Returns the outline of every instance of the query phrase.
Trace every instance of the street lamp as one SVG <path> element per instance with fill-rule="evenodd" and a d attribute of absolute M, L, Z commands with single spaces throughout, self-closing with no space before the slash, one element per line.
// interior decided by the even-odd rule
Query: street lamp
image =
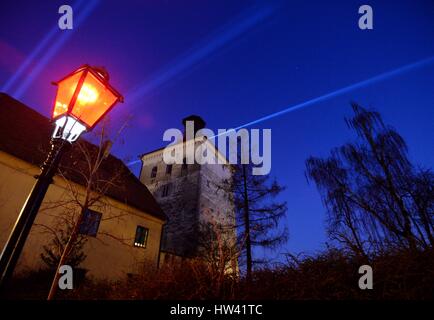
<path fill-rule="evenodd" d="M 118 101 L 123 102 L 123 97 L 108 83 L 109 79 L 108 73 L 102 68 L 91 67 L 88 65 L 84 65 L 54 84 L 58 86 L 52 116 L 55 126 L 50 143 L 52 148 L 41 168 L 41 172 L 19 215 L 0 257 L 0 285 L 2 289 L 12 275 L 17 262 L 41 204 L 53 177 L 56 172 L 63 153 L 76 141 L 83 132 L 92 130 L 95 126 Z"/>

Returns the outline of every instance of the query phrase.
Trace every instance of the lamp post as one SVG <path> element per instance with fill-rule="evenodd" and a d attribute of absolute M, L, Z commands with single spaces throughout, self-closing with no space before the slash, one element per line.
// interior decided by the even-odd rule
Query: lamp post
<path fill-rule="evenodd" d="M 23 206 L 0 257 L 0 286 L 2 290 L 11 277 L 19 257 L 45 195 L 64 153 L 80 136 L 83 132 L 92 130 L 95 126 L 118 101 L 123 103 L 123 97 L 108 83 L 109 79 L 108 73 L 103 69 L 84 65 L 54 84 L 58 86 L 52 116 L 55 126 L 51 140 L 51 149 L 41 168 L 41 172 L 28 197 Z"/>

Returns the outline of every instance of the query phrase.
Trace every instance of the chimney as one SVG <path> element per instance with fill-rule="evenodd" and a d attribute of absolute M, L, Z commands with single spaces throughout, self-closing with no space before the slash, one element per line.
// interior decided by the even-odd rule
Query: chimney
<path fill-rule="evenodd" d="M 187 117 L 186 116 L 183 120 L 182 118 L 182 122 L 184 126 L 184 141 L 186 138 L 186 122 L 188 121 L 192 121 L 194 125 L 194 135 L 196 135 L 196 132 L 201 129 L 205 128 L 206 124 L 206 123 L 200 116 L 196 115 L 191 115 Z"/>

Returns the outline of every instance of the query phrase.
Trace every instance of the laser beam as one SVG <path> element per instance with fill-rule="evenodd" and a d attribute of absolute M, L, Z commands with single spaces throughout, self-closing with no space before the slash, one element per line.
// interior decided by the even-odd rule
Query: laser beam
<path fill-rule="evenodd" d="M 57 23 L 45 36 L 27 57 L 23 63 L 19 67 L 15 73 L 9 79 L 3 86 L 1 89 L 2 92 L 8 92 L 15 83 L 22 76 L 24 72 L 41 52 L 46 46 L 52 42 L 54 37 L 59 29 Z M 80 7 L 84 0 L 77 0 L 73 5 L 73 9 Z"/>
<path fill-rule="evenodd" d="M 238 16 L 231 22 L 223 26 L 220 31 L 202 41 L 168 66 L 157 73 L 148 80 L 143 82 L 131 90 L 126 95 L 128 98 L 128 104 L 134 106 L 136 101 L 149 94 L 172 79 L 207 57 L 220 48 L 232 40 L 249 30 L 269 16 L 275 11 L 276 7 L 268 5 L 259 8 L 255 7 L 247 10 Z"/>
<path fill-rule="evenodd" d="M 305 108 L 312 105 L 354 90 L 362 88 L 367 86 L 390 78 L 429 64 L 434 62 L 434 56 L 409 64 L 402 66 L 398 68 L 378 75 L 362 81 L 358 82 L 337 90 L 303 102 L 283 109 L 279 111 L 262 117 L 238 126 L 232 130 L 236 130 L 266 121 L 291 112 Z M 127 166 L 131 166 L 141 162 L 141 160 L 137 160 L 128 163 Z M 223 134 L 217 134 L 211 138 L 220 137 Z M 227 135 L 226 131 L 223 135 Z"/>
<path fill-rule="evenodd" d="M 29 75 L 23 78 L 18 87 L 12 94 L 15 98 L 20 99 L 24 93 L 35 79 L 45 67 L 53 56 L 58 52 L 73 33 L 71 32 L 78 26 L 86 19 L 98 4 L 101 0 L 95 0 L 87 1 L 85 6 L 82 8 L 83 0 L 78 0 L 73 5 L 73 9 L 78 12 L 74 21 L 74 29 L 65 31 L 60 31 L 58 26 L 53 27 L 18 69 L 16 73 L 9 79 L 2 89 L 2 91 L 9 91 L 11 87 L 15 84 L 34 60 L 38 60 L 35 66 L 31 71 Z M 43 51 L 43 55 L 38 59 L 35 58 Z M 56 36 L 59 38 L 56 40 Z"/>
<path fill-rule="evenodd" d="M 303 102 L 283 109 L 279 111 L 262 117 L 239 126 L 233 130 L 236 130 L 260 123 L 291 112 L 305 108 L 312 105 L 343 94 L 349 92 L 353 90 L 362 88 L 367 86 L 390 78 L 412 70 L 429 64 L 434 62 L 434 56 L 409 64 L 402 66 L 398 68 L 378 75 L 362 81 L 358 82 L 337 90 Z"/>

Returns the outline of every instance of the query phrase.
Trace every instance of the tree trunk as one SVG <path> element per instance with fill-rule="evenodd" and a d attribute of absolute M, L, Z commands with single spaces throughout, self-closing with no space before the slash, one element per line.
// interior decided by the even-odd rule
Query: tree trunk
<path fill-rule="evenodd" d="M 249 203 L 247 185 L 246 164 L 243 164 L 243 172 L 244 192 L 244 216 L 246 244 L 246 249 L 247 277 L 247 281 L 249 282 L 251 281 L 252 267 L 252 254 L 251 249 L 250 226 L 250 220 Z"/>
<path fill-rule="evenodd" d="M 53 300 L 56 294 L 58 286 L 58 282 L 60 278 L 59 270 L 61 266 L 65 264 L 69 255 L 73 248 L 77 239 L 80 225 L 82 221 L 84 212 L 83 208 L 80 213 L 80 215 L 75 225 L 61 256 L 51 285 L 47 300 Z"/>

